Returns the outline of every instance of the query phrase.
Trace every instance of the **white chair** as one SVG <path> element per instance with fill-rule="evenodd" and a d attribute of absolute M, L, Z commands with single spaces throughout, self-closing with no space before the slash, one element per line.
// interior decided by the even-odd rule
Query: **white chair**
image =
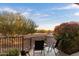
<path fill-rule="evenodd" d="M 47 40 L 48 52 L 47 50 L 48 53 L 52 51 L 52 49 L 54 49 L 56 42 L 56 40 L 51 37 L 47 38 Z"/>
<path fill-rule="evenodd" d="M 53 47 L 55 55 L 58 56 L 61 52 L 61 51 L 57 49 L 58 45 L 63 41 L 61 40 L 57 40 L 55 46 L 54 44 L 54 49 Z"/>

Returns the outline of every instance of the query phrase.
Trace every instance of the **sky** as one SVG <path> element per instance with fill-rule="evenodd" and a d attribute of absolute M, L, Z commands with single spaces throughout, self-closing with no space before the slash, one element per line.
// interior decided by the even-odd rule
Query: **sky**
<path fill-rule="evenodd" d="M 56 26 L 62 23 L 67 22 L 73 21 L 78 22 L 79 20 L 79 6 L 75 4 L 69 3 L 0 3 L 0 12 L 4 11 L 16 13 L 20 13 L 25 16 L 27 17 L 25 18 L 29 18 L 33 20 L 38 26 L 37 30 L 38 29 L 42 29 L 53 30 L 55 26 Z"/>

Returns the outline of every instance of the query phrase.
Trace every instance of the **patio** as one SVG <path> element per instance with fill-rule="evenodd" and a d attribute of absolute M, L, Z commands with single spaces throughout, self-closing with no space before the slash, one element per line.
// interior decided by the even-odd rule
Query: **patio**
<path fill-rule="evenodd" d="M 33 35 L 27 35 L 23 37 L 24 36 L 16 37 L 0 37 L 0 53 L 2 53 L 10 49 L 11 48 L 15 48 L 21 50 L 26 50 L 24 49 L 30 50 L 30 55 L 33 56 L 33 47 L 35 43 L 36 40 L 44 40 L 45 42 L 49 41 L 50 42 L 47 42 L 51 44 L 56 42 L 54 41 L 56 40 L 52 41 L 49 40 L 52 40 L 53 38 L 53 37 L 46 34 L 35 34 Z M 50 50 L 48 54 L 47 49 L 49 48 L 46 46 L 44 50 L 45 51 L 45 55 L 51 56 L 55 55 L 53 50 L 52 48 L 52 53 Z M 40 51 L 36 52 L 36 54 L 34 54 L 40 56 L 40 53 L 37 53 Z M 47 41 L 47 39 L 48 39 L 48 40 Z"/>
<path fill-rule="evenodd" d="M 55 53 L 57 53 L 58 51 L 56 48 L 55 49 L 51 48 L 49 49 L 49 47 L 51 44 L 53 45 L 54 44 L 56 43 L 56 40 L 53 37 L 52 35 L 46 35 L 46 34 L 40 35 L 39 34 L 38 35 L 37 34 L 32 36 L 31 35 L 28 35 L 23 38 L 23 37 L 8 37 L 7 39 L 6 37 L 0 37 L 0 41 L 1 43 L 0 43 L 0 53 L 4 52 L 4 51 L 7 51 L 8 49 L 10 49 L 10 48 L 16 48 L 16 49 L 19 49 L 21 51 L 21 50 L 25 50 L 26 51 L 26 50 L 31 50 L 29 51 L 30 56 L 69 56 L 69 55 L 66 54 L 61 52 L 60 54 L 57 55 Z M 44 40 L 46 44 L 44 48 L 44 50 L 42 54 L 41 53 L 40 51 L 35 51 L 35 55 L 33 55 L 33 52 L 34 50 L 33 50 L 33 47 L 36 40 Z M 79 55 L 79 52 L 75 53 L 71 55 L 70 56 L 78 56 Z M 20 56 L 21 56 L 21 53 Z M 25 50 L 25 49 L 27 49 Z M 49 49 L 49 50 L 48 50 Z M 28 56 L 28 55 L 27 55 Z"/>
<path fill-rule="evenodd" d="M 51 56 L 55 56 L 54 50 L 53 49 L 48 52 L 48 48 L 47 46 L 41 55 L 41 52 L 40 51 L 36 51 L 35 54 L 36 55 L 33 55 L 33 49 L 31 49 L 30 54 L 32 56 Z M 45 54 L 44 55 L 44 53 L 45 53 Z"/>

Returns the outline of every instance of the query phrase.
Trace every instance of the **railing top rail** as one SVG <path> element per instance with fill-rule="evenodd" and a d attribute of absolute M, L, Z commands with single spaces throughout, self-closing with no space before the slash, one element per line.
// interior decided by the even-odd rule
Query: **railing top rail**
<path fill-rule="evenodd" d="M 22 38 L 26 39 L 37 38 L 53 38 L 53 36 L 47 35 L 41 35 L 37 36 L 39 35 L 35 36 L 29 35 L 31 36 L 25 35 L 27 36 L 0 36 L 0 40 L 2 38 Z"/>

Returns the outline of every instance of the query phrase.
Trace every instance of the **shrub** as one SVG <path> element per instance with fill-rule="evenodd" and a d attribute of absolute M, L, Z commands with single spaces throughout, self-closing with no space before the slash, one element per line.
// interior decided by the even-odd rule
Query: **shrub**
<path fill-rule="evenodd" d="M 0 53 L 0 56 L 7 56 L 7 53 Z"/>
<path fill-rule="evenodd" d="M 19 56 L 19 50 L 15 49 L 9 49 L 9 51 L 7 51 L 7 56 Z"/>
<path fill-rule="evenodd" d="M 17 34 L 20 35 L 25 35 L 31 33 L 35 33 L 36 31 L 37 26 L 33 20 L 32 22 L 32 20 L 27 18 L 23 15 L 19 13 L 15 13 L 5 12 L 1 12 L 0 15 L 0 33 L 3 35 L 9 36 L 13 36 Z"/>
<path fill-rule="evenodd" d="M 61 50 L 63 52 L 69 54 L 75 53 L 75 52 L 79 51 L 79 23 L 75 22 L 68 22 L 66 23 L 61 24 L 58 26 L 56 26 L 53 33 L 54 33 L 54 37 L 56 40 L 60 40 L 62 42 L 58 44 L 57 48 Z"/>

